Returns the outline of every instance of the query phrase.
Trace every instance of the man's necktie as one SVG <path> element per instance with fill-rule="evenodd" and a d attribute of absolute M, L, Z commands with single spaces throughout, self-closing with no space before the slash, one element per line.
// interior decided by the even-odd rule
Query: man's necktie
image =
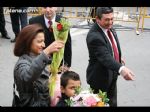
<path fill-rule="evenodd" d="M 114 58 L 117 59 L 115 60 L 119 62 L 119 55 L 117 46 L 115 44 L 114 40 L 110 31 L 109 29 L 107 32 L 109 38 L 111 42 L 114 53 Z"/>
<path fill-rule="evenodd" d="M 52 32 L 53 32 L 52 25 L 52 21 L 50 20 L 48 21 L 49 27 L 49 31 Z"/>

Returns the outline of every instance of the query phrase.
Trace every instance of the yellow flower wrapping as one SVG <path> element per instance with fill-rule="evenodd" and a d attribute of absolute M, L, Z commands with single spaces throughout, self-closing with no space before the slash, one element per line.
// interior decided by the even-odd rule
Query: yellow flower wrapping
<path fill-rule="evenodd" d="M 49 83 L 50 81 L 49 86 L 49 90 L 50 96 L 54 96 L 54 92 L 56 84 L 58 70 L 64 55 L 64 48 L 62 48 L 59 52 L 53 53 L 52 64 L 51 62 L 50 69 L 51 75 L 49 79 L 50 80 Z M 60 40 L 64 42 L 65 43 L 66 43 L 68 36 L 69 29 L 64 31 L 58 31 L 57 28 L 57 24 L 54 24 L 53 27 L 53 31 L 55 40 Z"/>

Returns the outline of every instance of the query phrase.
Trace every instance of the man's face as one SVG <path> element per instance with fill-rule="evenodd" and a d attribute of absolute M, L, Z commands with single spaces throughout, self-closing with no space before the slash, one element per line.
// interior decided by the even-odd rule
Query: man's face
<path fill-rule="evenodd" d="M 102 14 L 102 18 L 100 20 L 97 16 L 96 19 L 97 23 L 102 27 L 106 29 L 110 29 L 112 27 L 113 23 L 113 17 L 114 19 L 113 13 L 108 13 L 110 14 Z"/>
<path fill-rule="evenodd" d="M 56 13 L 57 7 L 42 7 L 42 11 L 46 17 L 47 19 L 51 20 L 54 16 Z"/>

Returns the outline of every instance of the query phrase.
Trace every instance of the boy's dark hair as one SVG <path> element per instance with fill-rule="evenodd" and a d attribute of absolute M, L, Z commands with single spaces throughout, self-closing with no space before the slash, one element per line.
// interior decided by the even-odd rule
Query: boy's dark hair
<path fill-rule="evenodd" d="M 71 80 L 69 79 L 77 81 L 80 80 L 79 74 L 76 73 L 72 71 L 66 71 L 68 72 L 64 72 L 61 76 L 61 86 L 63 86 L 65 88 L 67 86 L 68 82 L 68 80 Z"/>
<path fill-rule="evenodd" d="M 113 13 L 113 8 L 111 7 L 98 7 L 96 11 L 96 15 L 100 20 L 102 18 L 102 14 L 106 14 Z"/>

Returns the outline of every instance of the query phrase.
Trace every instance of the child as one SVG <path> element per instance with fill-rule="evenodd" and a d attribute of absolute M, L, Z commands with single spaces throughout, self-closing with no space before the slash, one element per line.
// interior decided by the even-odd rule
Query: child
<path fill-rule="evenodd" d="M 81 83 L 80 78 L 78 74 L 72 71 L 66 71 L 68 72 L 64 72 L 61 77 L 61 97 L 59 101 L 56 106 L 62 106 L 60 107 L 68 106 L 66 102 L 65 101 L 65 100 L 70 98 L 71 97 L 75 95 L 75 89 L 76 87 L 80 87 L 81 85 Z"/>

